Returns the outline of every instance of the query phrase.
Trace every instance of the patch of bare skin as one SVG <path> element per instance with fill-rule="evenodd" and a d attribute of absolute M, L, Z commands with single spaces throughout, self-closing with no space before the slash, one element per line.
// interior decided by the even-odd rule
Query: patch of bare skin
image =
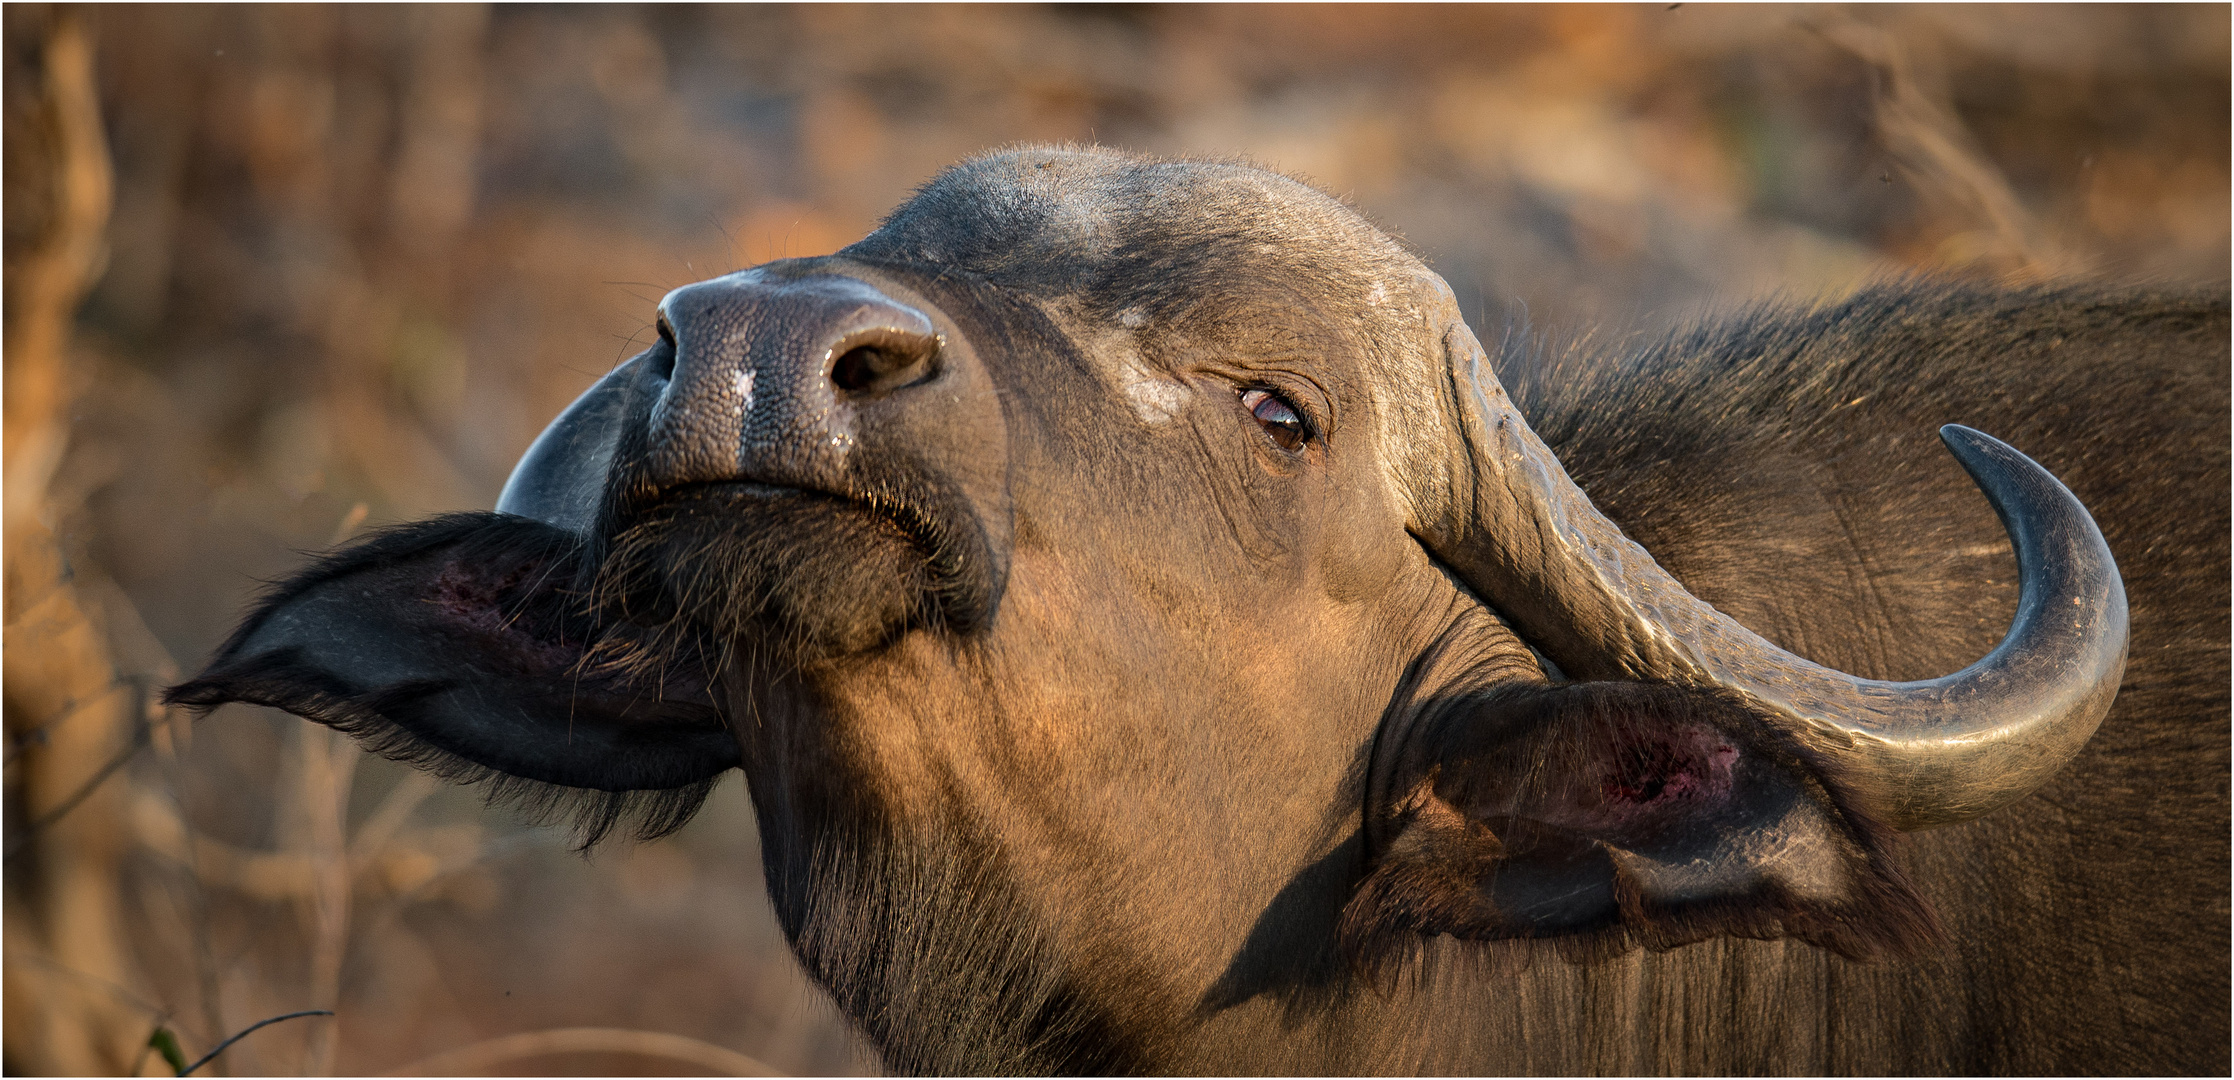
<path fill-rule="evenodd" d="M 1147 424 L 1162 425 L 1175 417 L 1183 405 L 1184 391 L 1179 384 L 1151 370 L 1134 354 L 1128 351 L 1120 365 L 1121 385 L 1136 414 Z M 1128 331 L 1137 330 L 1146 324 L 1147 317 L 1139 307 L 1125 309 L 1118 317 L 1118 323 Z"/>
<path fill-rule="evenodd" d="M 1149 325 L 1149 315 L 1140 307 L 1129 307 L 1116 314 L 1113 327 L 1070 305 L 1053 305 L 1059 320 L 1073 327 L 1087 346 L 1087 355 L 1111 357 L 1112 378 L 1141 422 L 1157 427 L 1172 421 L 1186 405 L 1187 389 L 1183 384 L 1160 372 L 1141 356 L 1132 336 Z"/>
<path fill-rule="evenodd" d="M 1184 405 L 1184 390 L 1178 383 L 1151 372 L 1136 364 L 1128 363 L 1122 369 L 1124 380 L 1123 388 L 1136 413 L 1146 424 L 1157 425 L 1167 423 L 1175 417 Z"/>

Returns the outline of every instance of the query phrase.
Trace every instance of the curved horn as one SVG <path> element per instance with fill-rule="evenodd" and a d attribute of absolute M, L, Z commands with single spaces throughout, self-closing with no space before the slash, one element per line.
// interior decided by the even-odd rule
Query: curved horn
<path fill-rule="evenodd" d="M 665 346 L 658 346 L 619 365 L 582 394 L 539 434 L 514 468 L 496 502 L 496 511 L 532 518 L 575 533 L 589 533 L 601 505 L 606 478 L 628 417 L 641 417 L 666 380 L 645 360 Z"/>
<path fill-rule="evenodd" d="M 2021 579 L 2018 612 L 2002 644 L 1972 666 L 1944 678 L 1906 683 L 1863 679 L 1812 663 L 1770 643 L 1690 593 L 1592 505 L 1514 408 L 1464 324 L 1453 320 L 1445 342 L 1472 475 L 1455 477 L 1454 500 L 1414 521 L 1418 537 L 1573 677 L 1664 680 L 1730 688 L 1756 699 L 1838 774 L 1849 797 L 1880 820 L 1903 831 L 1959 823 L 2014 801 L 2052 777 L 2092 735 L 2115 696 L 2124 665 L 2128 628 L 2123 584 L 2099 530 L 2077 498 L 2037 464 L 1994 438 L 1954 424 L 1941 429 L 1942 439 L 1995 507 L 2014 544 Z M 1458 361 L 1471 354 L 1471 378 Z"/>

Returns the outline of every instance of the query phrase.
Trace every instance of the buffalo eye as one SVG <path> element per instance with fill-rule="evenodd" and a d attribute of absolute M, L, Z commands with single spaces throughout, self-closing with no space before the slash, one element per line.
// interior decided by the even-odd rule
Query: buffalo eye
<path fill-rule="evenodd" d="M 1247 389 L 1241 393 L 1241 402 L 1281 449 L 1292 451 L 1299 449 L 1309 437 L 1308 428 L 1298 411 L 1286 401 L 1273 392 L 1262 389 Z"/>

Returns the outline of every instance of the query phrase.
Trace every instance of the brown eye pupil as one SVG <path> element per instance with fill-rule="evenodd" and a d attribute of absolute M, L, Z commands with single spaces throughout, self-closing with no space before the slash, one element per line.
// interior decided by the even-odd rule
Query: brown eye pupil
<path fill-rule="evenodd" d="M 1302 419 L 1292 406 L 1273 393 L 1259 389 L 1243 391 L 1241 400 L 1244 405 L 1279 446 L 1286 450 L 1296 450 L 1307 440 L 1307 430 Z"/>

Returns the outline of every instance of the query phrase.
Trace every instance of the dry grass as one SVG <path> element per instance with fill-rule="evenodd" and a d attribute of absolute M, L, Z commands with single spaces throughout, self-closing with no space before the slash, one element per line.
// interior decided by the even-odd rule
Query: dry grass
<path fill-rule="evenodd" d="M 509 1035 L 434 1055 L 386 1073 L 393 1076 L 463 1076 L 480 1075 L 522 1059 L 560 1055 L 617 1054 L 672 1061 L 694 1066 L 714 1075 L 743 1076 L 781 1075 L 760 1061 L 729 1049 L 682 1036 L 628 1029 L 598 1028 L 566 1028 Z"/>
<path fill-rule="evenodd" d="M 855 1071 L 875 1064 L 791 962 L 763 899 L 748 804 L 734 783 L 678 837 L 575 860 L 561 844 L 284 716 L 229 708 L 191 728 L 149 707 L 150 691 L 205 657 L 256 584 L 368 525 L 491 503 L 515 455 L 570 397 L 644 340 L 652 303 L 666 288 L 765 259 L 835 250 L 944 163 L 1010 140 L 1094 140 L 1153 152 L 1243 155 L 1315 178 L 1408 237 L 1447 275 L 1489 334 L 1522 316 L 1543 327 L 1662 323 L 1693 306 L 1781 289 L 1821 293 L 1899 269 L 2031 278 L 2075 273 L 2223 280 L 2228 262 L 2228 31 L 2224 7 L 1892 8 L 709 8 L 8 7 L 6 15 L 6 1068 L 18 1072 L 169 1071 L 146 1041 L 160 1024 L 191 1059 L 258 1019 L 308 1008 L 338 1012 L 258 1030 L 203 1071 L 558 1070 Z"/>

